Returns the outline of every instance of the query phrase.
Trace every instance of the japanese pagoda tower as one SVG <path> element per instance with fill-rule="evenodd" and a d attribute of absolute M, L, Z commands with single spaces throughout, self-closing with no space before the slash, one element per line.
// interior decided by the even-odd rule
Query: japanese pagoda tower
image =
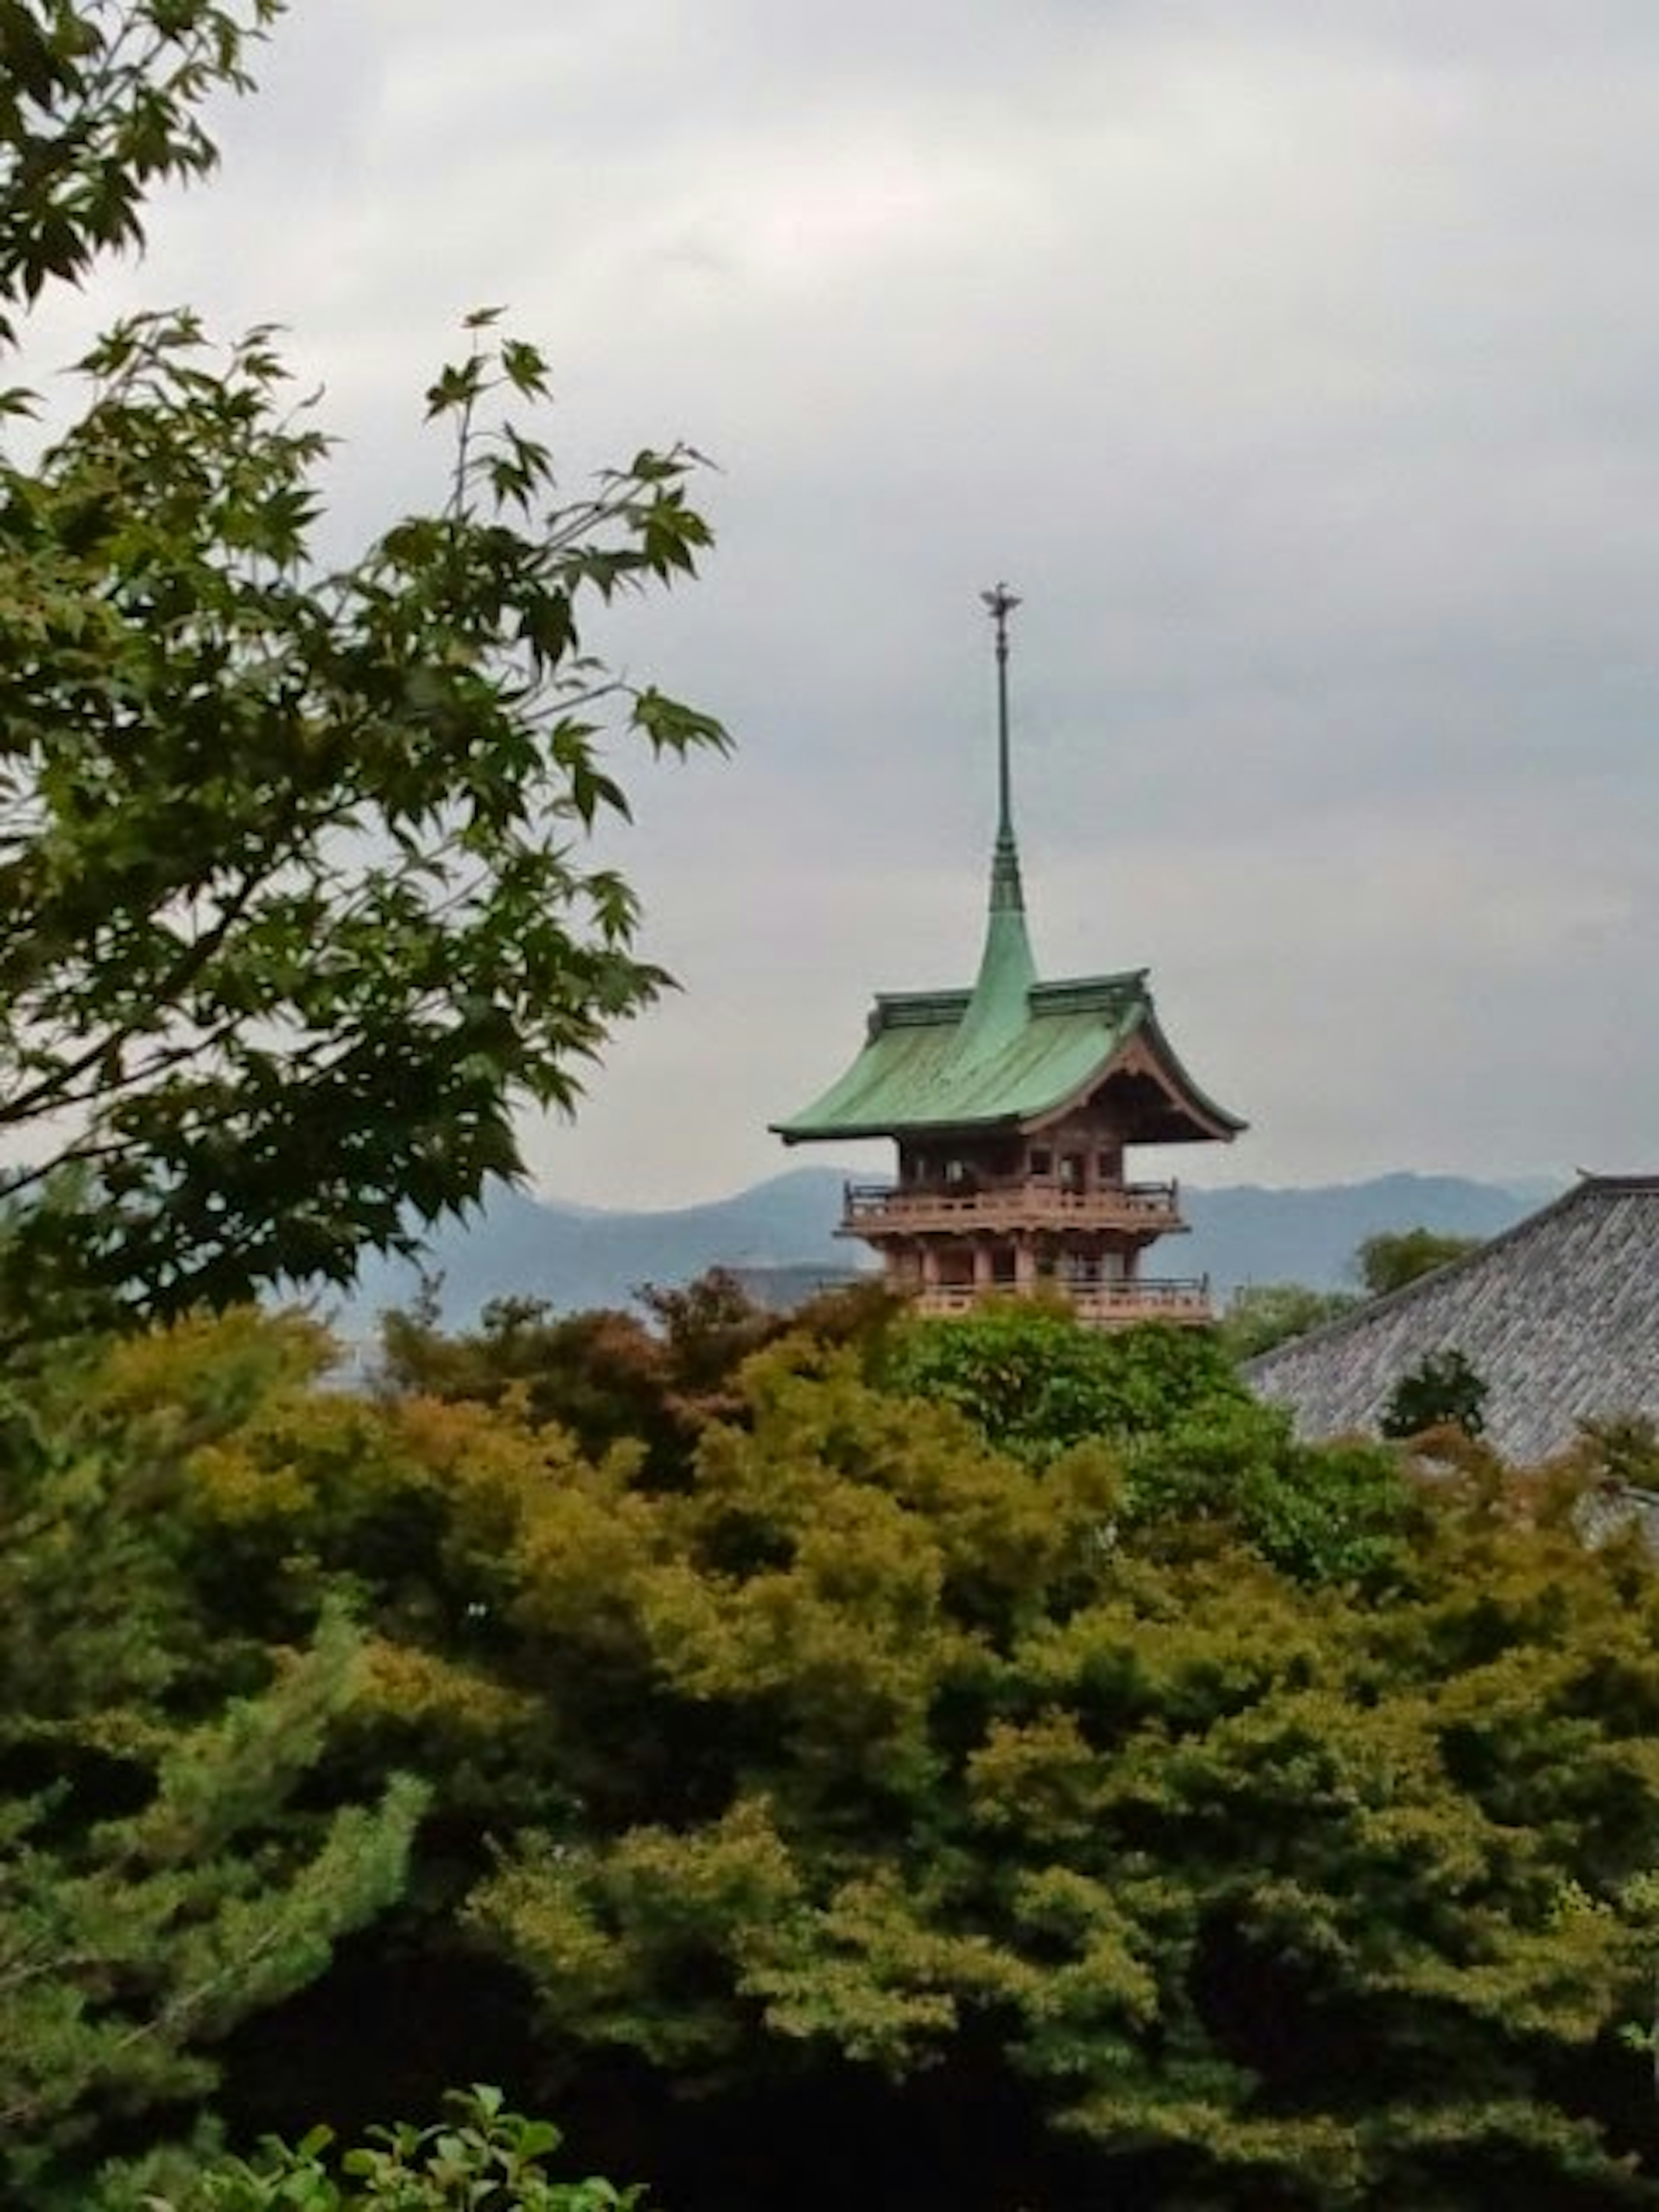
<path fill-rule="evenodd" d="M 840 1234 L 867 1241 L 881 1255 L 887 1281 L 930 1314 L 960 1313 L 988 1295 L 1059 1295 L 1087 1322 L 1109 1328 L 1151 1319 L 1201 1324 L 1213 1318 L 1206 1280 L 1150 1276 L 1142 1263 L 1158 1238 L 1185 1230 L 1176 1183 L 1127 1180 L 1125 1158 L 1133 1146 L 1230 1140 L 1247 1125 L 1205 1097 L 1182 1066 L 1159 1026 L 1146 969 L 1047 981 L 1038 979 L 1028 934 L 1011 798 L 1007 621 L 1018 600 L 1002 585 L 982 595 L 995 627 L 999 806 L 982 958 L 971 988 L 878 994 L 861 1050 L 843 1075 L 810 1107 L 772 1127 L 787 1145 L 890 1137 L 897 1145 L 897 1180 L 890 1185 L 848 1184 Z"/>

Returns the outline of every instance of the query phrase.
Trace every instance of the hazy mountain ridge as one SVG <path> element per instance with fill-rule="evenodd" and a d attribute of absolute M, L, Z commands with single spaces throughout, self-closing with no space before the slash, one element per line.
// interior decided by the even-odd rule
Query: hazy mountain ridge
<path fill-rule="evenodd" d="M 508 1295 L 540 1297 L 559 1310 L 628 1304 L 642 1283 L 680 1284 L 714 1265 L 837 1273 L 866 1258 L 863 1246 L 835 1237 L 846 1172 L 830 1166 L 791 1170 L 725 1200 L 665 1212 L 607 1211 L 499 1189 L 471 1223 L 444 1228 L 431 1239 L 426 1271 L 442 1277 L 441 1309 L 450 1326 L 469 1325 L 487 1299 Z M 1292 1280 L 1323 1288 L 1346 1285 L 1354 1250 L 1367 1235 L 1420 1225 L 1457 1234 L 1490 1237 L 1532 1210 L 1551 1194 L 1546 1185 L 1500 1186 L 1460 1177 L 1397 1173 L 1351 1183 L 1292 1189 L 1244 1185 L 1205 1188 L 1182 1183 L 1182 1204 L 1192 1233 L 1166 1240 L 1153 1255 L 1151 1273 L 1209 1275 L 1219 1297 L 1244 1283 Z M 343 1319 L 348 1330 L 361 1333 L 381 1310 L 411 1299 L 422 1271 L 408 1264 L 378 1261 L 368 1266 Z"/>
<path fill-rule="evenodd" d="M 1299 1282 L 1321 1289 L 1358 1287 L 1352 1266 L 1358 1246 L 1370 1235 L 1420 1226 L 1447 1233 L 1485 1238 L 1498 1233 L 1554 1195 L 1553 1186 L 1534 1182 L 1510 1188 L 1449 1176 L 1426 1176 L 1401 1171 L 1355 1183 L 1297 1188 L 1245 1185 L 1206 1189 L 1182 1185 L 1182 1205 L 1193 1233 L 1163 1248 L 1189 1257 L 1194 1272 L 1209 1273 L 1219 1296 L 1247 1283 Z"/>

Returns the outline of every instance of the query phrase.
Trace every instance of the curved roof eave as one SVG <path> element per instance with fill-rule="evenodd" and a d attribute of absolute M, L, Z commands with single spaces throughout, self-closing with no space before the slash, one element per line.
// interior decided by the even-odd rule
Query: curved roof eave
<path fill-rule="evenodd" d="M 1149 997 L 1139 1008 L 1104 1062 L 1085 1079 L 1069 1087 L 1063 1095 L 1025 1119 L 1050 1119 L 1084 1102 L 1113 1072 L 1113 1065 L 1138 1037 L 1144 1043 L 1179 1103 L 1198 1125 L 1194 1140 L 1211 1139 L 1229 1142 L 1249 1128 L 1249 1122 L 1224 1109 L 1196 1084 L 1167 1040 Z"/>
<path fill-rule="evenodd" d="M 897 1138 L 915 1133 L 940 1134 L 960 1128 L 1018 1128 L 1026 1117 L 1013 1114 L 931 1121 L 914 1120 L 889 1120 L 864 1123 L 832 1123 L 803 1127 L 783 1123 L 767 1124 L 769 1133 L 776 1134 L 787 1145 L 830 1141 L 855 1142 Z"/>
<path fill-rule="evenodd" d="M 1194 1081 L 1163 1031 L 1154 1006 L 1149 1001 L 1145 1011 L 1143 1030 L 1153 1042 L 1170 1074 L 1195 1112 L 1215 1125 L 1216 1134 L 1224 1141 L 1242 1133 L 1250 1126 L 1246 1119 L 1235 1115 L 1215 1101 Z"/>

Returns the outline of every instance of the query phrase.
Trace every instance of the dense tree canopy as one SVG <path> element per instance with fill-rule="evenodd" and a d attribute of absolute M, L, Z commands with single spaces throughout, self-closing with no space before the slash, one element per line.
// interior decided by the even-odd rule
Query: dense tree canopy
<path fill-rule="evenodd" d="M 349 1601 L 363 1625 L 356 1691 L 286 1832 L 297 1859 L 324 1846 L 331 1805 L 366 1804 L 401 1770 L 428 1792 L 404 1901 L 292 2000 L 248 2019 L 222 2051 L 222 2108 L 239 2124 L 286 2126 L 420 2108 L 481 2057 L 686 2212 L 732 2200 L 699 2160 L 732 2138 L 779 2202 L 829 2203 L 847 2177 L 802 2142 L 853 2109 L 902 2142 L 946 2096 L 961 2133 L 935 2201 L 1055 2210 L 1088 2189 L 1190 2206 L 1462 2204 L 1493 2188 L 1522 2203 L 1659 2203 L 1623 2151 L 1653 2148 L 1642 2063 L 1623 2038 L 1644 2020 L 1650 1960 L 1659 1597 L 1639 1551 L 1577 1540 L 1567 1486 L 1505 1487 L 1479 1455 L 1425 1486 L 1389 1449 L 1307 1449 L 1230 1389 L 1197 1396 L 1171 1425 L 1008 1456 L 956 1407 L 896 1386 L 892 1336 L 786 1334 L 720 1376 L 672 1463 L 623 1440 L 595 1458 L 524 1407 L 317 1388 L 313 1331 L 236 1318 L 193 1325 L 85 1369 L 48 1424 L 141 1472 L 151 1511 L 127 1533 L 182 1654 L 173 1698 L 207 1705 L 262 1677 Z M 354 2021 L 419 2017 L 418 2039 L 364 2038 Z"/>
<path fill-rule="evenodd" d="M 169 1515 L 181 1458 L 222 1425 L 244 1418 L 283 1376 L 307 1370 L 283 1335 L 247 1321 L 164 1346 L 145 1341 L 66 1363 L 0 1406 L 0 2180 L 23 2181 L 69 2147 L 149 2106 L 198 2100 L 214 2087 L 216 2051 L 242 2020 L 315 1980 L 337 1941 L 399 1895 L 422 1790 L 390 1769 L 320 1789 L 323 1768 L 367 1686 L 367 1655 L 344 1620 L 343 1585 L 308 1611 L 293 1632 L 217 1650 L 214 1619 L 180 1561 Z"/>

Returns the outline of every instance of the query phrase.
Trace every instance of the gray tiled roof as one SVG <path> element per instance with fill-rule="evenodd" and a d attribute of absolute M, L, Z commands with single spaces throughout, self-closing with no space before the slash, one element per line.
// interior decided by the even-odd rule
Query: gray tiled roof
<path fill-rule="evenodd" d="M 1430 1354 L 1456 1349 L 1490 1387 L 1486 1408 L 1488 1439 L 1505 1455 L 1525 1463 L 1541 1458 L 1570 1441 L 1580 1420 L 1638 1413 L 1659 1419 L 1659 1176 L 1586 1177 L 1563 1196 L 1466 1257 L 1249 1363 L 1245 1373 L 1260 1395 L 1292 1407 L 1298 1433 L 1310 1439 L 1376 1429 L 1396 1382 Z"/>

